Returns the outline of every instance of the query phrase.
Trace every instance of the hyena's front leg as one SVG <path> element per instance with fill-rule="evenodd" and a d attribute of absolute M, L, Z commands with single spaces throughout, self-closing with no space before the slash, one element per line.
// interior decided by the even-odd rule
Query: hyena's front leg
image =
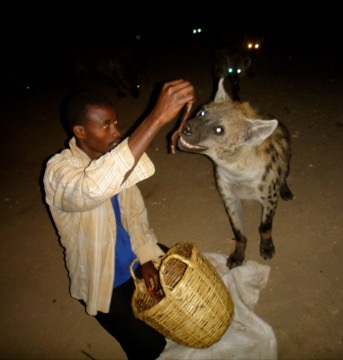
<path fill-rule="evenodd" d="M 225 205 L 229 218 L 232 229 L 234 236 L 235 244 L 235 248 L 227 260 L 227 265 L 230 269 L 240 265 L 243 263 L 245 256 L 245 252 L 247 244 L 247 239 L 244 234 L 243 222 L 242 205 L 240 200 L 236 198 L 229 198 L 224 198 Z"/>
<path fill-rule="evenodd" d="M 277 197 L 272 197 L 262 204 L 262 217 L 261 222 L 259 227 L 260 239 L 260 255 L 265 259 L 271 259 L 275 253 L 275 249 L 274 244 L 272 238 L 272 228 L 273 220 L 275 213 L 277 205 Z"/>

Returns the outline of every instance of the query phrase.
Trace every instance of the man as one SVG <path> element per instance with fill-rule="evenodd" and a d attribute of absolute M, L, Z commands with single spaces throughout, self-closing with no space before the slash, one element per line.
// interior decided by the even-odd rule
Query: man
<path fill-rule="evenodd" d="M 149 224 L 145 205 L 141 194 L 136 184 L 154 174 L 154 166 L 145 151 L 161 128 L 175 118 L 185 105 L 191 104 L 195 101 L 193 85 L 181 79 L 165 83 L 152 110 L 129 137 L 122 139 L 121 134 L 117 127 L 118 116 L 114 107 L 107 99 L 87 91 L 82 91 L 69 98 L 64 107 L 64 119 L 73 135 L 68 148 L 55 155 L 48 161 L 44 176 L 44 184 L 47 203 L 60 237 L 61 243 L 65 250 L 65 258 L 70 280 L 70 295 L 84 303 L 88 314 L 94 315 L 103 327 L 118 340 L 129 359 L 156 359 L 163 350 L 166 342 L 164 337 L 141 321 L 134 317 L 131 307 L 131 299 L 134 289 L 134 285 L 129 269 L 132 259 L 138 258 L 142 275 L 151 296 L 158 300 L 161 287 L 153 261 L 157 260 L 164 254 Z"/>

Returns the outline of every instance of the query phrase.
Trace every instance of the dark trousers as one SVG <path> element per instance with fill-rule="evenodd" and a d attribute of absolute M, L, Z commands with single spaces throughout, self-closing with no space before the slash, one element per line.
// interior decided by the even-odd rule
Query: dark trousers
<path fill-rule="evenodd" d="M 131 299 L 135 286 L 131 277 L 130 280 L 115 289 L 112 297 L 109 314 L 100 312 L 95 316 L 99 323 L 118 341 L 125 352 L 129 360 L 155 360 L 163 350 L 166 344 L 165 337 L 143 322 L 135 317 L 132 311 L 131 304 Z"/>
<path fill-rule="evenodd" d="M 165 337 L 149 326 L 144 322 L 136 318 L 133 313 L 131 306 L 131 300 L 135 287 L 134 281 L 131 277 L 128 281 L 113 290 L 113 295 L 111 301 L 109 313 L 104 313 L 100 312 L 95 316 L 99 323 L 118 341 L 125 352 L 129 360 L 155 360 L 162 352 L 166 345 L 166 341 Z M 160 244 L 159 245 L 165 252 L 169 249 Z M 139 267 L 137 271 L 139 274 Z"/>

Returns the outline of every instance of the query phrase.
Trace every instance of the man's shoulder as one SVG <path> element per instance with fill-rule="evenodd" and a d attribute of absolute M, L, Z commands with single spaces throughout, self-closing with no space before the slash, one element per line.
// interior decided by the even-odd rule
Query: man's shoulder
<path fill-rule="evenodd" d="M 52 163 L 68 160 L 72 161 L 74 157 L 71 150 L 68 148 L 64 148 L 62 149 L 61 149 L 52 155 L 47 162 L 48 165 Z"/>

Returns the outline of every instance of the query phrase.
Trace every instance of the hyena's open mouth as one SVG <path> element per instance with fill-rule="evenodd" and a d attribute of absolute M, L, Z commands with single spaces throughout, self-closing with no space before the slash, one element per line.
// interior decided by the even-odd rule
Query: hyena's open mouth
<path fill-rule="evenodd" d="M 207 150 L 207 147 L 203 146 L 195 145 L 193 145 L 185 141 L 185 139 L 181 136 L 178 141 L 178 146 L 181 150 L 186 151 L 188 151 L 199 152 Z"/>

